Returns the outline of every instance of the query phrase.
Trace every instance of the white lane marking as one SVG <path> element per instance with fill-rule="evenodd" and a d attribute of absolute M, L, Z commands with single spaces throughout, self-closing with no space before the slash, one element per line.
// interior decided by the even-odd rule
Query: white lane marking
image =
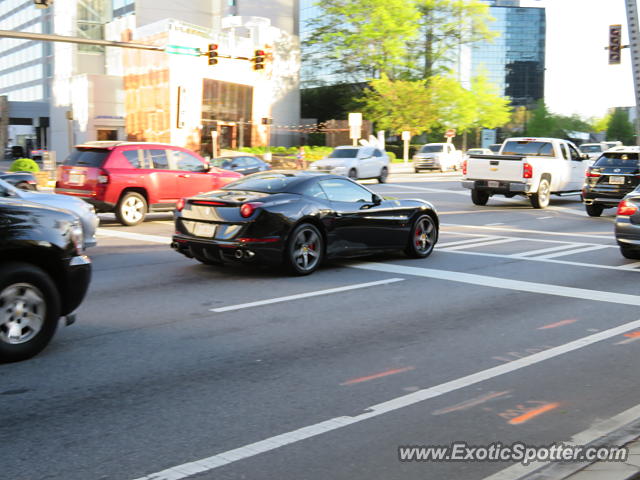
<path fill-rule="evenodd" d="M 479 247 L 499 244 L 508 243 L 518 241 L 518 239 L 514 238 L 504 238 L 502 239 L 494 240 L 474 243 L 461 245 L 448 248 L 446 248 L 446 251 L 453 251 Z"/>
<path fill-rule="evenodd" d="M 502 289 L 574 298 L 635 306 L 640 305 L 640 296 L 620 293 L 578 288 L 524 281 L 460 272 L 417 267 L 411 267 L 403 265 L 372 262 L 348 265 L 353 268 L 396 274 L 409 275 L 436 279 Z"/>
<path fill-rule="evenodd" d="M 622 412 L 615 416 L 605 420 L 597 422 L 589 428 L 572 436 L 570 440 L 561 443 L 568 445 L 587 445 L 616 431 L 624 426 L 636 421 L 640 418 L 640 405 L 635 406 Z M 485 478 L 482 480 L 517 480 L 541 468 L 553 464 L 549 461 L 547 462 L 534 462 L 526 467 L 521 464 L 514 465 Z M 606 477 L 605 472 L 602 472 L 602 478 Z M 573 476 L 565 477 L 561 478 L 573 478 Z"/>
<path fill-rule="evenodd" d="M 396 188 L 426 192 L 431 193 L 445 193 L 461 195 L 467 196 L 471 195 L 465 191 L 455 190 L 451 190 L 432 188 L 428 188 L 412 186 L 408 186 L 398 185 L 394 184 L 393 187 Z"/>
<path fill-rule="evenodd" d="M 259 306 L 289 301 L 324 295 L 377 286 L 403 281 L 403 278 L 393 278 L 384 280 L 346 286 L 293 295 L 264 300 L 218 308 L 210 309 L 210 311 L 218 313 L 223 312 L 239 310 Z"/>
<path fill-rule="evenodd" d="M 212 470 L 237 461 L 248 458 L 317 436 L 323 433 L 336 430 L 447 394 L 527 367 L 591 345 L 640 327 L 640 319 L 619 326 L 534 354 L 431 387 L 419 390 L 369 407 L 364 413 L 354 416 L 344 416 L 334 418 L 221 453 L 199 460 L 190 462 L 136 479 L 137 480 L 180 480 L 196 474 Z"/>
<path fill-rule="evenodd" d="M 566 256 L 585 252 L 597 250 L 605 248 L 614 248 L 616 247 L 605 245 L 598 246 L 591 246 L 579 248 L 573 250 L 558 252 L 546 255 L 541 256 L 538 258 L 545 259 L 549 259 L 562 256 Z"/>
<path fill-rule="evenodd" d="M 553 236 L 569 236 L 574 237 L 595 238 L 609 240 L 611 236 L 606 234 L 598 235 L 587 234 L 571 233 L 556 232 L 521 229 L 517 229 L 502 227 L 495 227 L 476 225 L 467 225 L 442 223 L 441 226 L 445 227 L 460 228 L 466 228 L 512 232 L 519 233 L 529 233 Z"/>
<path fill-rule="evenodd" d="M 538 258 L 536 257 L 518 257 L 515 255 L 495 254 L 479 252 L 456 251 L 452 251 L 448 253 L 483 256 L 496 258 L 513 259 L 515 258 L 520 260 L 531 261 L 545 262 L 566 265 L 600 269 L 605 269 L 621 271 L 636 272 L 640 272 L 640 269 L 633 269 L 623 268 L 626 266 L 614 266 L 594 264 L 588 263 L 563 260 Z M 442 250 L 443 253 L 447 253 L 447 250 Z"/>
<path fill-rule="evenodd" d="M 441 249 L 446 248 L 458 245 L 476 243 L 481 239 L 477 238 L 473 238 L 471 239 L 461 240 L 444 243 L 438 243 L 435 247 Z M 491 240 L 496 239 L 501 237 L 492 236 L 478 235 L 473 237 L 482 237 L 482 241 L 483 240 Z"/>
<path fill-rule="evenodd" d="M 98 236 L 119 238 L 137 240 L 154 243 L 169 244 L 171 243 L 172 239 L 169 237 L 154 235 L 142 234 L 130 232 L 125 232 L 116 230 L 112 230 L 103 228 L 98 228 L 96 232 Z"/>
<path fill-rule="evenodd" d="M 538 220 L 550 219 L 555 218 L 555 217 L 550 216 L 547 216 L 543 217 L 537 217 L 537 221 Z"/>
<path fill-rule="evenodd" d="M 620 267 L 622 269 L 628 269 L 632 270 L 638 268 L 636 267 L 640 267 L 640 262 L 633 262 L 635 263 L 626 264 Z"/>
<path fill-rule="evenodd" d="M 571 249 L 583 246 L 583 244 L 571 243 L 567 243 L 557 246 L 551 247 L 525 252 L 519 254 L 515 254 L 511 255 L 512 257 L 519 258 L 527 257 L 560 250 L 564 250 Z"/>
<path fill-rule="evenodd" d="M 443 229 L 456 236 L 472 236 L 486 238 L 484 237 L 499 238 L 511 238 L 523 241 L 544 243 L 563 244 L 569 247 L 576 246 L 586 246 L 590 245 L 597 246 L 604 245 L 601 243 L 579 242 L 568 241 L 564 240 L 546 239 L 527 237 L 523 237 L 500 235 L 495 235 L 491 236 L 487 234 L 479 234 L 459 232 L 454 230 Z M 619 248 L 615 245 L 606 245 L 607 247 L 614 248 Z M 604 238 L 602 239 L 611 240 L 608 238 Z"/>
<path fill-rule="evenodd" d="M 504 225 L 504 223 L 500 222 L 496 222 L 498 223 L 494 223 L 486 224 L 486 226 L 497 226 Z"/>

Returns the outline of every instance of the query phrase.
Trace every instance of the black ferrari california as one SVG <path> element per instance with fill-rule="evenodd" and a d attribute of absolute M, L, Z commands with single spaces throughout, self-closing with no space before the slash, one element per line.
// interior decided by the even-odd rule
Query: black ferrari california
<path fill-rule="evenodd" d="M 299 171 L 270 171 L 244 177 L 218 190 L 179 201 L 174 214 L 175 230 L 171 246 L 177 251 L 204 264 L 221 264 L 228 260 L 246 262 L 261 262 L 286 265 L 294 274 L 305 275 L 315 271 L 325 258 L 355 257 L 391 250 L 402 250 L 412 258 L 424 258 L 431 254 L 438 238 L 439 221 L 434 206 L 423 200 L 384 199 L 356 182 L 341 176 Z"/>

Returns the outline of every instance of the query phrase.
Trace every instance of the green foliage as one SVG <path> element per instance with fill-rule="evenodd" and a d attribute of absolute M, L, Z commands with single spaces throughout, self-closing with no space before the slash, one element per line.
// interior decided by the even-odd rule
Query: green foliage
<path fill-rule="evenodd" d="M 393 151 L 389 151 L 387 150 L 386 152 L 389 158 L 390 163 L 391 162 L 395 162 L 396 160 L 396 156 L 394 152 Z"/>
<path fill-rule="evenodd" d="M 308 24 L 312 30 L 304 44 L 310 54 L 309 59 L 315 62 L 316 66 L 328 67 L 346 79 L 362 77 L 377 78 L 383 73 L 393 78 L 399 72 L 406 68 L 408 59 L 407 50 L 408 42 L 417 37 L 420 15 L 415 5 L 415 0 L 322 0 L 315 4 L 321 13 L 312 18 Z"/>
<path fill-rule="evenodd" d="M 607 130 L 607 140 L 617 140 L 622 141 L 623 144 L 628 145 L 635 145 L 634 127 L 628 119 L 628 115 L 625 110 L 619 109 L 616 108 L 610 120 Z"/>
<path fill-rule="evenodd" d="M 319 122 L 323 122 L 333 119 L 340 119 L 347 118 L 348 113 L 357 110 L 357 106 L 353 99 L 361 95 L 366 84 L 339 84 L 331 86 L 301 89 L 301 114 L 302 118 L 316 118 Z"/>
<path fill-rule="evenodd" d="M 591 126 L 594 132 L 605 132 L 608 128 L 610 122 L 613 115 L 614 114 L 610 113 L 601 118 L 592 119 Z"/>
<path fill-rule="evenodd" d="M 22 171 L 29 172 L 39 172 L 40 170 L 39 166 L 34 160 L 27 158 L 19 158 L 14 161 L 10 166 L 9 171 L 14 172 Z"/>
<path fill-rule="evenodd" d="M 525 135 L 536 137 L 553 137 L 557 132 L 556 118 L 549 112 L 543 100 L 539 100 L 535 109 L 532 113 L 530 119 L 527 124 Z"/>

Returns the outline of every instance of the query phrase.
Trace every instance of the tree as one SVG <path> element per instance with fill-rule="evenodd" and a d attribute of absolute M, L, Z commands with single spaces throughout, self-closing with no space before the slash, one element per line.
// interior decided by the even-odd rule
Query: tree
<path fill-rule="evenodd" d="M 612 117 L 612 113 L 608 113 L 608 114 L 601 118 L 597 118 L 592 120 L 591 125 L 593 131 L 597 133 L 602 132 L 606 132 Z"/>
<path fill-rule="evenodd" d="M 525 129 L 525 135 L 536 137 L 552 137 L 556 130 L 556 121 L 552 114 L 548 110 L 543 100 L 539 100 Z"/>
<path fill-rule="evenodd" d="M 623 144 L 631 145 L 635 145 L 635 138 L 633 125 L 628 121 L 628 115 L 625 110 L 616 108 L 613 113 L 607 129 L 607 140 L 618 140 L 623 142 Z"/>
<path fill-rule="evenodd" d="M 322 12 L 308 23 L 312 30 L 307 38 L 303 40 L 304 45 L 310 48 L 311 56 L 315 64 L 324 68 L 329 67 L 348 81 L 359 81 L 372 78 L 380 78 L 383 73 L 390 78 L 395 78 L 397 74 L 407 66 L 407 45 L 418 33 L 420 15 L 415 6 L 415 0 L 324 0 L 316 5 Z"/>
<path fill-rule="evenodd" d="M 411 42 L 412 60 L 417 67 L 416 74 L 418 78 L 428 78 L 437 73 L 442 73 L 450 71 L 450 66 L 455 60 L 459 52 L 460 46 L 483 40 L 490 40 L 495 38 L 498 34 L 490 30 L 489 25 L 494 19 L 490 16 L 488 4 L 477 0 L 417 0 L 417 8 L 420 13 L 420 37 L 418 41 Z"/>
<path fill-rule="evenodd" d="M 393 81 L 384 74 L 380 79 L 372 80 L 369 89 L 365 90 L 364 95 L 359 99 L 366 117 L 374 121 L 379 128 L 398 134 L 403 131 L 409 131 L 414 135 L 426 131 L 430 131 L 437 123 L 438 117 L 433 105 L 431 93 L 425 80 L 413 81 L 398 80 Z"/>

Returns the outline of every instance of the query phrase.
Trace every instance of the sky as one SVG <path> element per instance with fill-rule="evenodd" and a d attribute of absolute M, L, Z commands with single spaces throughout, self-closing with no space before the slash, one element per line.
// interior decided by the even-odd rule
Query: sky
<path fill-rule="evenodd" d="M 622 39 L 623 45 L 628 45 L 628 39 L 625 0 L 522 0 L 521 6 L 542 6 L 546 8 L 547 31 L 546 55 L 545 99 L 548 109 L 554 113 L 566 115 L 577 114 L 584 118 L 603 117 L 610 107 L 635 105 L 630 49 L 622 49 L 622 65 L 609 65 L 607 53 L 604 47 L 608 45 L 608 28 L 610 24 L 622 24 L 623 35 Z"/>

